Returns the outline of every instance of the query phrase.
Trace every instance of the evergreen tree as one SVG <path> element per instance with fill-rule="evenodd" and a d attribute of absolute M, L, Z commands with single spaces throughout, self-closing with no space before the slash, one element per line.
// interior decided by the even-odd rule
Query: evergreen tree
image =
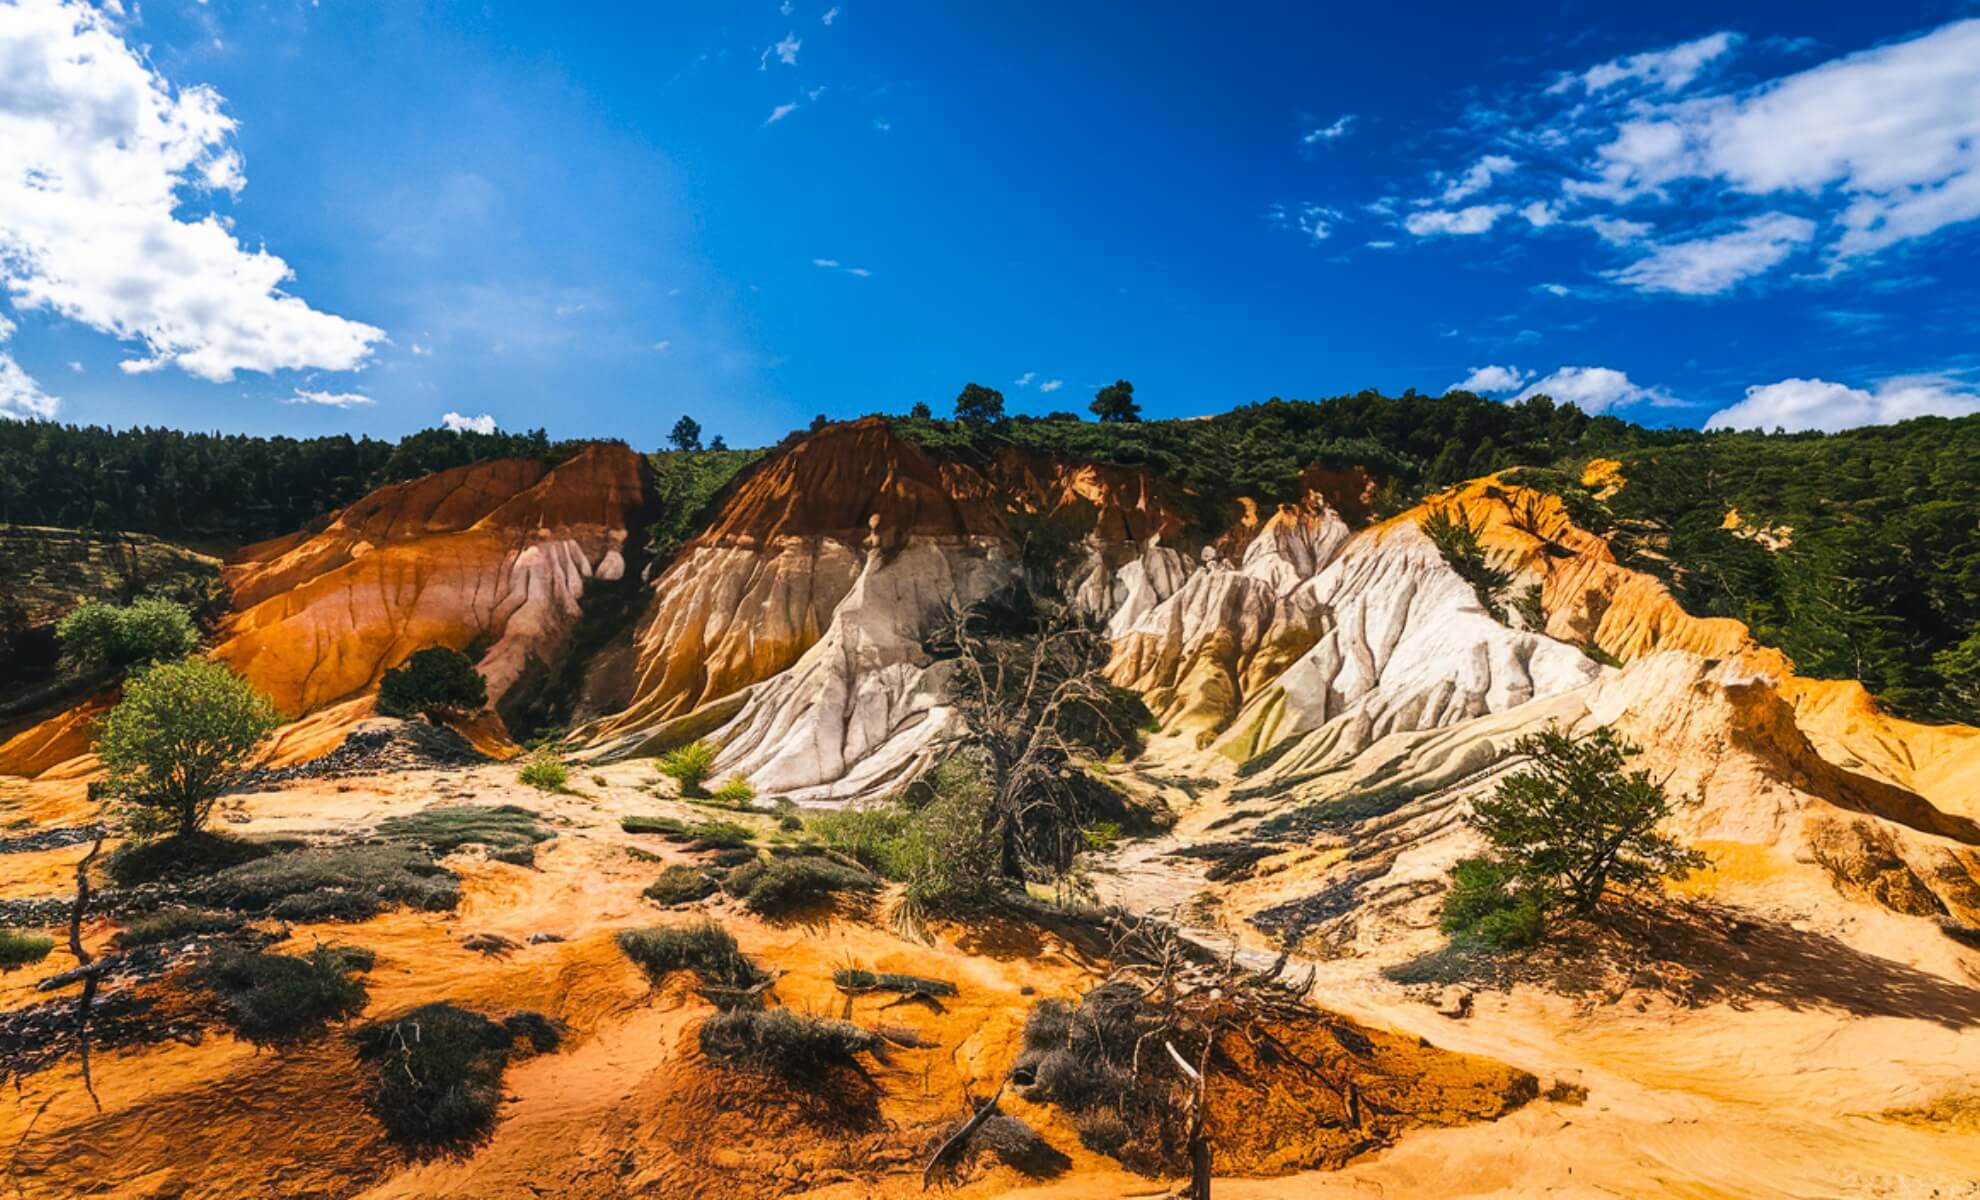
<path fill-rule="evenodd" d="M 675 449 L 683 453 L 702 450 L 701 425 L 690 416 L 684 414 L 674 425 L 668 439 Z"/>
<path fill-rule="evenodd" d="M 1134 385 L 1124 378 L 1099 390 L 1090 406 L 1090 410 L 1100 422 L 1136 422 L 1140 420 L 1140 407 L 1133 397 Z"/>

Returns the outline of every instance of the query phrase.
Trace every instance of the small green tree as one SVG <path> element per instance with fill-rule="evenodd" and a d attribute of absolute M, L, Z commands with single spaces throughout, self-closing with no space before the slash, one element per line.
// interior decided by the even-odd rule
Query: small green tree
<path fill-rule="evenodd" d="M 706 742 L 699 740 L 677 748 L 661 757 L 658 768 L 662 774 L 674 779 L 680 784 L 682 795 L 692 797 L 705 795 L 704 784 L 714 770 L 716 749 Z"/>
<path fill-rule="evenodd" d="M 1129 381 L 1123 379 L 1098 390 L 1089 408 L 1100 422 L 1136 422 L 1140 420 L 1140 407 L 1133 397 L 1134 385 Z"/>
<path fill-rule="evenodd" d="M 1501 780 L 1492 796 L 1475 801 L 1466 819 L 1491 845 L 1491 856 L 1457 863 L 1443 912 L 1446 931 L 1476 930 L 1501 946 L 1537 940 L 1548 914 L 1562 908 L 1588 915 L 1613 886 L 1641 886 L 1707 866 L 1705 856 L 1656 831 L 1657 825 L 1675 811 L 1676 804 L 1647 772 L 1626 770 L 1626 761 L 1641 751 L 1606 726 L 1579 736 L 1552 727 L 1517 740 L 1513 751 L 1530 760 L 1530 766 Z"/>
<path fill-rule="evenodd" d="M 701 435 L 702 429 L 699 423 L 690 416 L 684 414 L 674 425 L 668 439 L 676 450 L 684 452 L 698 451 L 702 449 Z"/>
<path fill-rule="evenodd" d="M 968 424 L 980 426 L 994 424 L 1004 419 L 1004 397 L 1001 392 L 972 382 L 966 385 L 955 401 L 955 419 Z"/>
<path fill-rule="evenodd" d="M 932 419 L 932 412 L 930 408 L 925 402 L 917 401 L 911 407 L 908 414 L 910 419 L 924 421 Z"/>
<path fill-rule="evenodd" d="M 56 627 L 65 658 L 84 670 L 107 668 L 127 673 L 156 662 L 177 660 L 194 652 L 200 636 L 188 610 L 183 605 L 158 597 L 143 597 L 124 607 L 95 601 L 84 603 L 64 617 Z"/>
<path fill-rule="evenodd" d="M 376 705 L 378 711 L 388 716 L 409 717 L 417 713 L 432 719 L 454 713 L 473 712 L 485 706 L 488 700 L 486 682 L 466 655 L 450 648 L 437 646 L 417 651 L 398 666 L 387 671 L 381 680 Z"/>
<path fill-rule="evenodd" d="M 142 835 L 168 829 L 182 837 L 198 832 L 218 796 L 239 779 L 248 757 L 281 720 L 273 702 L 223 665 L 194 658 L 155 665 L 127 682 L 122 700 L 98 724 L 95 747 L 107 771 L 106 791 L 128 809 L 133 830 Z"/>

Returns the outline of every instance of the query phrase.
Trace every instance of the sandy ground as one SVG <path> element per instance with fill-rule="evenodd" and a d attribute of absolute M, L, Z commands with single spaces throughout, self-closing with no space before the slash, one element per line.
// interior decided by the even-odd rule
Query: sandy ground
<path fill-rule="evenodd" d="M 375 950 L 369 1017 L 441 998 L 497 1012 L 535 1007 L 574 1030 L 566 1049 L 512 1066 L 495 1135 L 470 1158 L 409 1163 L 381 1137 L 340 1039 L 262 1053 L 225 1035 L 97 1056 L 97 1114 L 70 1064 L 25 1078 L 0 1106 L 0 1146 L 9 1157 L 0 1191 L 17 1195 L 470 1197 L 801 1194 L 835 1198 L 919 1194 L 919 1156 L 899 1149 L 962 1111 L 964 1089 L 986 1094 L 1015 1052 L 1027 995 L 1072 995 L 1092 981 L 1091 964 L 1052 937 L 1001 927 L 918 945 L 881 922 L 767 923 L 724 911 L 747 953 L 784 972 L 777 991 L 791 1007 L 838 1016 L 845 1000 L 829 983 L 832 969 L 853 964 L 957 979 L 965 995 L 945 1013 L 903 1016 L 928 1033 L 936 1049 L 898 1053 L 879 1073 L 882 1095 L 868 1125 L 841 1111 L 790 1117 L 698 1065 L 690 1031 L 708 1009 L 683 982 L 656 989 L 615 950 L 614 929 L 671 920 L 637 895 L 675 850 L 617 829 L 622 814 L 701 812 L 645 793 L 652 765 L 629 762 L 575 774 L 570 795 L 545 796 L 519 786 L 512 765 L 309 783 L 228 805 L 226 827 L 245 832 L 352 831 L 435 802 L 526 803 L 559 829 L 533 869 L 461 859 L 465 899 L 455 914 L 395 913 L 358 926 L 296 926 L 292 947 L 336 939 Z M 1960 972 L 1968 967 L 1904 920 L 1855 907 L 1832 960 L 1746 964 L 1781 976 L 1764 998 L 1684 1009 L 1649 991 L 1591 1004 L 1533 990 L 1480 994 L 1468 1019 L 1447 1020 L 1364 958 L 1317 964 L 1316 1001 L 1359 1020 L 1587 1088 L 1584 1103 L 1538 1101 L 1497 1122 L 1418 1132 L 1337 1172 L 1217 1184 L 1218 1197 L 1379 1196 L 1980 1197 L 1980 1134 L 1954 1125 L 1896 1121 L 1883 1114 L 1980 1090 L 1980 997 Z M 1058 1115 L 1010 1103 L 1075 1159 L 1068 1177 L 1034 1188 L 1000 1168 L 960 1193 L 1078 1199 L 1155 1194 L 1161 1188 L 1081 1149 Z M 1101 886 L 1148 906 L 1176 905 L 1196 889 L 1188 873 L 1159 859 L 1140 846 Z M 0 858 L 0 897 L 61 894 L 85 846 Z M 56 825 L 88 815 L 76 785 L 12 785 L 0 795 L 0 818 Z M 62 949 L 39 967 L 0 976 L 0 1006 L 33 1002 L 32 980 L 71 964 Z M 471 933 L 564 938 L 491 958 L 459 945 Z M 1217 813 L 1214 795 L 1185 817 L 1184 838 Z M 876 1182 L 870 1173 L 879 1154 L 895 1155 Z M 780 1180 L 767 1164 L 801 1158 Z"/>

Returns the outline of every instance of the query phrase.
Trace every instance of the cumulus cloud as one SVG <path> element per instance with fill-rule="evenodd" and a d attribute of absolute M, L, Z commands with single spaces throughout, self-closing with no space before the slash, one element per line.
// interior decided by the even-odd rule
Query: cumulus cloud
<path fill-rule="evenodd" d="M 1745 399 L 1715 413 L 1705 422 L 1705 429 L 1775 429 L 1833 432 L 1868 425 L 1884 424 L 1927 415 L 1954 417 L 1980 412 L 1980 391 L 1947 376 L 1918 375 L 1890 378 L 1867 390 L 1814 378 L 1792 378 L 1748 388 Z"/>
<path fill-rule="evenodd" d="M 1438 200 L 1445 205 L 1455 204 L 1491 186 L 1494 180 L 1516 171 L 1519 165 L 1513 158 L 1499 154 L 1490 154 L 1482 157 L 1459 176 L 1448 180 Z"/>
<path fill-rule="evenodd" d="M 1544 394 L 1561 403 L 1573 403 L 1587 413 L 1594 414 L 1641 403 L 1668 405 L 1677 403 L 1674 397 L 1661 389 L 1637 385 L 1622 371 L 1604 367 L 1563 367 L 1529 384 L 1517 398 L 1521 400 Z"/>
<path fill-rule="evenodd" d="M 51 418 L 59 409 L 59 400 L 43 392 L 36 383 L 5 350 L 0 350 L 0 419 Z M 0 344 L 10 340 L 16 328 L 11 320 L 0 315 Z"/>
<path fill-rule="evenodd" d="M 1861 255 L 1980 216 L 1980 64 L 1980 19 L 1968 19 L 1912 39 L 1836 59 L 1736 96 L 1708 97 L 1645 108 L 1623 124 L 1596 155 L 1596 180 L 1578 185 L 1581 192 L 1625 200 L 1685 179 L 1716 180 L 1746 195 L 1823 196 L 1831 191 L 1844 202 L 1838 217 L 1844 232 L 1833 248 L 1839 259 Z"/>
<path fill-rule="evenodd" d="M 759 58 L 759 70 L 767 70 L 769 61 L 774 55 L 782 65 L 795 65 L 803 41 L 792 32 L 770 47 L 764 49 Z"/>
<path fill-rule="evenodd" d="M 1446 391 L 1465 391 L 1481 394 L 1513 391 L 1520 388 L 1533 374 L 1513 366 L 1488 365 L 1472 368 L 1465 379 L 1449 386 Z"/>
<path fill-rule="evenodd" d="M 1509 205 L 1472 205 L 1460 210 L 1433 210 L 1411 214 L 1404 220 L 1404 229 L 1418 237 L 1448 235 L 1473 235 L 1485 233 L 1509 210 Z"/>
<path fill-rule="evenodd" d="M 769 125 L 779 122 L 797 110 L 799 106 L 793 102 L 778 105 L 774 107 L 764 124 Z"/>
<path fill-rule="evenodd" d="M 1013 382 L 1015 386 L 1021 388 L 1027 387 L 1032 383 L 1036 376 L 1036 371 L 1026 371 Z"/>
<path fill-rule="evenodd" d="M 0 7 L 0 142 L 7 149 L 0 177 L 0 275 L 17 309 L 43 309 L 144 346 L 144 355 L 121 364 L 133 373 L 172 365 L 205 380 L 227 381 L 237 372 L 306 368 L 349 370 L 364 366 L 383 330 L 316 310 L 283 288 L 295 278 L 287 262 L 264 249 L 246 250 L 219 216 L 186 212 L 214 193 L 237 193 L 245 186 L 244 161 L 230 143 L 235 124 L 215 91 L 202 85 L 177 89 L 122 39 L 113 14 L 68 0 L 25 0 Z"/>
<path fill-rule="evenodd" d="M 1742 281 L 1770 270 L 1815 236 L 1816 226 L 1808 219 L 1776 212 L 1747 219 L 1739 228 L 1723 234 L 1657 245 L 1635 262 L 1612 275 L 1615 280 L 1642 292 L 1663 292 L 1690 295 L 1715 295 L 1726 291 Z"/>
<path fill-rule="evenodd" d="M 834 5 L 821 15 L 821 24 L 828 26 L 832 25 L 840 14 L 841 7 Z"/>
<path fill-rule="evenodd" d="M 1564 90 L 1578 81 L 1591 93 L 1629 82 L 1638 82 L 1673 92 L 1683 89 L 1709 64 L 1724 55 L 1739 42 L 1738 34 L 1720 32 L 1664 49 L 1614 59 L 1591 68 L 1577 76 L 1569 76 L 1555 85 L 1554 90 Z"/>
<path fill-rule="evenodd" d="M 1339 210 L 1310 202 L 1295 205 L 1273 204 L 1268 211 L 1267 218 L 1272 224 L 1284 228 L 1294 228 L 1315 241 L 1327 240 L 1332 234 L 1335 226 L 1344 216 Z"/>
<path fill-rule="evenodd" d="M 287 405 L 315 405 L 348 409 L 354 407 L 369 406 L 374 403 L 373 399 L 360 393 L 348 392 L 341 393 L 324 391 L 316 391 L 296 388 L 292 396 L 282 402 Z"/>
<path fill-rule="evenodd" d="M 492 415 L 484 414 L 474 417 L 469 417 L 457 412 L 449 411 L 441 419 L 442 427 L 457 432 L 474 432 L 484 434 L 492 434 L 496 432 L 496 422 Z"/>
<path fill-rule="evenodd" d="M 1063 380 L 1055 378 L 1043 382 L 1039 384 L 1039 391 L 1042 393 L 1051 393 L 1061 389 L 1064 385 Z"/>
<path fill-rule="evenodd" d="M 1355 118 L 1353 114 L 1343 114 L 1329 125 L 1312 129 L 1301 138 L 1302 144 L 1310 146 L 1337 139 L 1347 134 L 1350 126 Z"/>

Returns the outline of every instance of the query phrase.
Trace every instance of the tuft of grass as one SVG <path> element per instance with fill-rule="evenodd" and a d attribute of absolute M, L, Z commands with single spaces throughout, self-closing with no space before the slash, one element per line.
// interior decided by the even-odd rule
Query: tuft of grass
<path fill-rule="evenodd" d="M 399 905 L 432 912 L 453 908 L 459 900 L 459 879 L 419 850 L 403 846 L 369 845 L 295 851 L 271 856 L 227 869 L 205 880 L 185 897 L 197 903 L 291 920 L 362 920 Z"/>
<path fill-rule="evenodd" d="M 870 893 L 878 889 L 879 881 L 864 869 L 820 856 L 782 858 L 770 863 L 752 877 L 743 899 L 752 911 L 768 915 L 784 914 L 819 903 L 845 893 Z"/>
<path fill-rule="evenodd" d="M 532 756 L 519 773 L 519 778 L 522 783 L 545 792 L 561 792 L 567 789 L 569 775 L 568 768 L 552 754 L 546 751 L 540 751 Z"/>
<path fill-rule="evenodd" d="M 943 997 L 953 997 L 959 993 L 956 985 L 947 981 L 897 973 L 879 973 L 857 968 L 835 970 L 832 981 L 842 990 L 853 992 L 889 991 L 910 995 L 925 995 Z"/>
<path fill-rule="evenodd" d="M 410 815 L 388 818 L 378 824 L 377 833 L 388 840 L 420 845 L 437 855 L 444 855 L 468 844 L 487 846 L 495 859 L 520 865 L 533 864 L 536 845 L 553 839 L 556 835 L 540 824 L 538 814 L 516 805 L 459 805 L 431 807 Z"/>
<path fill-rule="evenodd" d="M 486 1133 L 493 1124 L 501 1097 L 500 1080 L 512 1056 L 554 1048 L 559 1040 L 555 1024 L 535 1013 L 517 1014 L 501 1024 L 473 1011 L 437 1002 L 359 1029 L 353 1036 L 359 1059 L 376 1071 L 366 1097 L 368 1105 L 395 1140 L 424 1151 L 468 1145 Z"/>
<path fill-rule="evenodd" d="M 210 910 L 182 907 L 168 907 L 133 919 L 113 936 L 112 943 L 117 949 L 124 950 L 179 941 L 211 934 L 236 932 L 243 928 L 243 920 L 232 914 Z"/>
<path fill-rule="evenodd" d="M 258 1044 L 287 1042 L 317 1031 L 332 1021 L 360 1012 L 369 997 L 364 984 L 354 976 L 370 970 L 375 960 L 369 951 L 355 948 L 320 946 L 303 956 L 291 956 L 234 948 L 217 953 L 198 971 L 198 979 L 219 998 L 223 1016 L 239 1035 Z"/>
<path fill-rule="evenodd" d="M 617 942 L 623 952 L 657 983 L 674 971 L 691 970 L 698 976 L 705 994 L 719 1005 L 729 1000 L 738 1000 L 768 979 L 766 974 L 740 950 L 733 936 L 711 919 L 692 926 L 663 926 L 619 931 Z"/>
<path fill-rule="evenodd" d="M 662 816 L 632 815 L 620 818 L 622 831 L 633 834 L 654 834 L 670 840 L 686 841 L 692 839 L 686 823 L 675 818 Z"/>
<path fill-rule="evenodd" d="M 882 1041 L 878 1035 L 845 1021 L 824 1019 L 781 1009 L 735 1009 L 715 1014 L 702 1025 L 699 1038 L 702 1051 L 709 1058 L 737 1068 L 762 1073 L 796 1083 L 816 1082 L 838 1067 L 858 1067 L 857 1054 L 879 1050 Z"/>
<path fill-rule="evenodd" d="M 723 821 L 708 821 L 689 824 L 674 818 L 661 816 L 628 816 L 621 818 L 621 828 L 628 833 L 657 835 L 671 842 L 687 844 L 690 850 L 734 850 L 752 845 L 754 832 L 744 825 Z"/>
<path fill-rule="evenodd" d="M 0 970 L 12 970 L 42 961 L 52 950 L 54 943 L 53 937 L 11 929 L 0 929 Z"/>
<path fill-rule="evenodd" d="M 720 787 L 712 793 L 712 799 L 727 806 L 742 808 L 749 806 L 756 796 L 755 789 L 744 776 L 738 773 L 732 776 Z"/>
<path fill-rule="evenodd" d="M 690 903 L 713 895 L 718 889 L 718 882 L 706 871 L 693 865 L 677 864 L 667 868 L 642 894 L 648 899 L 667 906 Z"/>
<path fill-rule="evenodd" d="M 704 783 L 713 772 L 717 751 L 708 742 L 697 740 L 667 753 L 658 761 L 658 769 L 664 775 L 676 780 L 680 785 L 682 795 L 691 797 L 704 795 Z"/>

